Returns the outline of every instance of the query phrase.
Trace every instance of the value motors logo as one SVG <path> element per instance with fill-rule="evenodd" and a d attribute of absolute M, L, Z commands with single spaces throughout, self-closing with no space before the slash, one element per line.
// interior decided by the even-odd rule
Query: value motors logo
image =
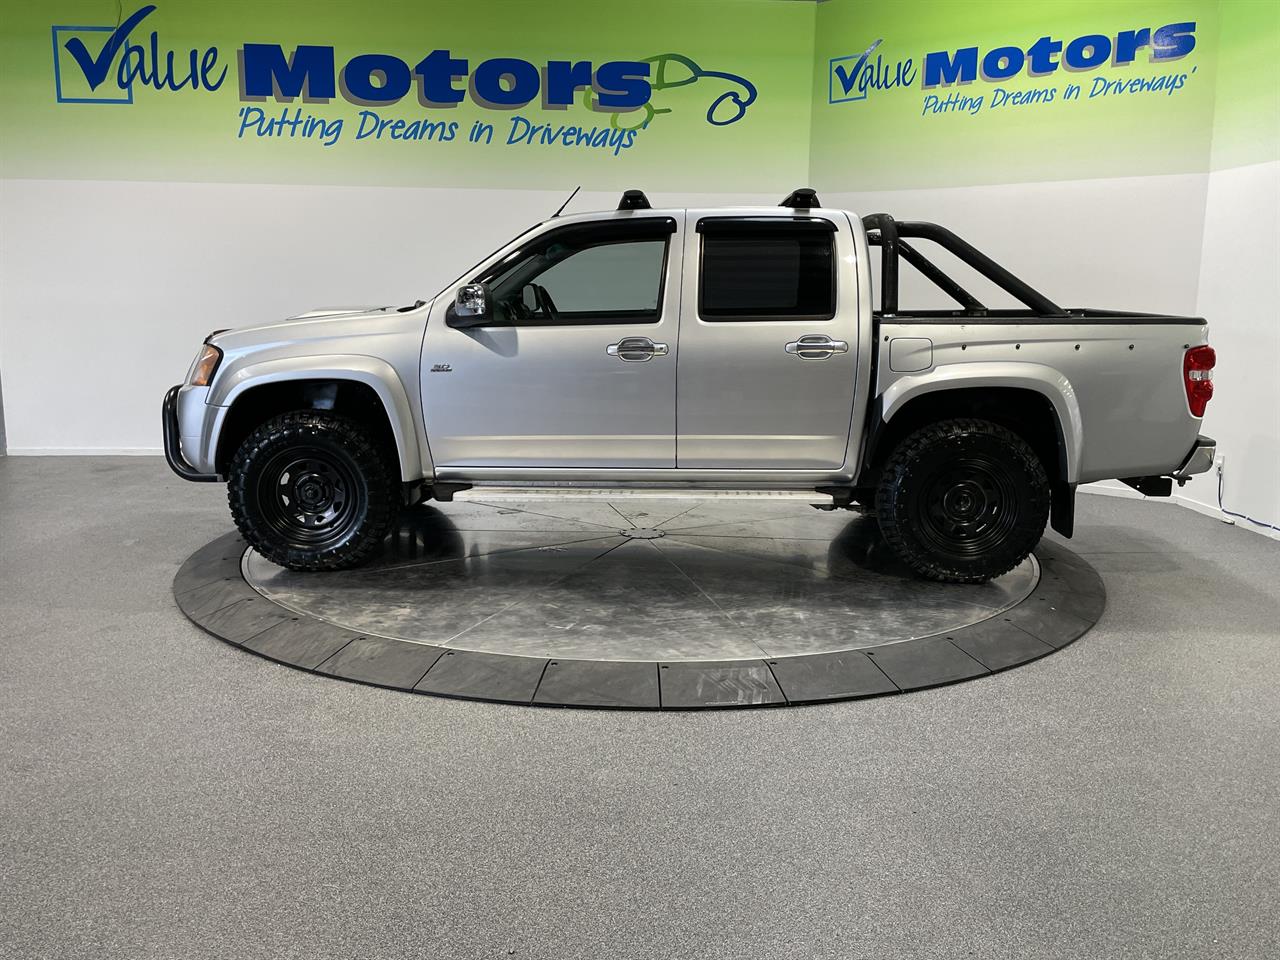
<path fill-rule="evenodd" d="M 216 48 L 209 48 L 202 74 L 196 63 L 196 51 L 192 51 L 190 71 L 181 83 L 174 79 L 175 53 L 168 50 L 167 62 L 169 74 L 165 80 L 149 76 L 147 48 L 129 41 L 134 28 L 157 9 L 150 4 L 141 8 L 114 26 L 88 26 L 56 25 L 52 27 L 54 72 L 56 99 L 60 103 L 132 104 L 134 80 L 155 80 L 158 88 L 180 89 L 189 83 L 194 87 L 198 81 L 204 83 L 206 89 L 216 90 L 225 79 L 226 67 L 218 68 Z M 158 71 L 160 59 L 158 34 L 152 33 L 150 62 Z"/>
<path fill-rule="evenodd" d="M 833 58 L 829 61 L 829 100 L 830 104 L 865 101 L 871 89 L 882 90 L 913 84 L 916 74 L 912 60 L 901 61 L 887 65 L 882 55 L 877 55 L 874 61 L 869 58 L 884 43 L 883 39 L 877 39 L 862 53 Z"/>
<path fill-rule="evenodd" d="M 549 60 L 536 62 L 514 57 L 494 57 L 473 63 L 443 47 L 409 59 L 381 52 L 361 53 L 343 61 L 329 45 L 243 42 L 227 57 L 215 46 L 176 50 L 162 44 L 158 30 L 145 31 L 156 23 L 157 5 L 148 3 L 112 26 L 53 25 L 52 30 L 55 98 L 60 104 L 133 104 L 136 93 L 192 95 L 219 91 L 233 70 L 238 79 L 237 139 L 309 139 L 330 148 L 341 141 L 455 142 L 593 149 L 617 153 L 630 148 L 655 119 L 691 102 L 685 91 L 697 84 L 692 101 L 704 109 L 707 123 L 719 127 L 738 122 L 757 99 L 757 88 L 743 76 L 706 67 L 675 51 L 637 60 Z M 501 137 L 497 118 L 481 113 L 462 134 L 463 119 L 447 110 L 467 102 L 486 111 L 505 111 L 506 135 Z M 408 119 L 382 109 L 415 101 L 427 113 Z M 575 103 L 599 115 L 593 126 L 563 112 Z M 341 116 L 342 101 L 363 107 L 355 116 Z"/>
<path fill-rule="evenodd" d="M 326 102 L 338 96 L 354 104 L 373 106 L 394 104 L 413 94 L 424 108 L 451 107 L 468 99 L 480 106 L 504 111 L 539 102 L 547 109 L 573 105 L 581 90 L 590 109 L 607 112 L 636 110 L 649 103 L 651 61 L 612 60 L 595 65 L 591 61 L 549 60 L 540 66 L 524 59 L 505 57 L 487 59 L 474 66 L 445 49 L 432 50 L 414 64 L 389 54 L 367 53 L 354 56 L 339 68 L 333 46 L 299 45 L 287 52 L 281 44 L 246 42 L 237 50 L 240 100 Z M 52 26 L 56 100 L 61 103 L 132 104 L 138 84 L 160 91 L 216 91 L 225 83 L 228 66 L 217 46 L 179 51 L 163 48 L 156 30 L 142 43 L 135 39 L 141 24 L 157 11 L 156 5 L 145 5 L 113 26 Z"/>
<path fill-rule="evenodd" d="M 1150 63 L 1163 64 L 1182 59 L 1192 52 L 1196 44 L 1194 21 L 1106 34 L 1086 34 L 1065 42 L 1047 34 L 1024 46 L 1014 45 L 994 47 L 984 52 L 978 45 L 926 53 L 919 67 L 915 58 L 887 59 L 881 49 L 884 39 L 877 39 L 863 52 L 832 58 L 828 64 L 829 104 L 865 102 L 872 93 L 914 86 L 918 80 L 925 91 L 954 86 L 966 87 L 980 81 L 999 85 L 1023 75 L 1036 80 L 1048 77 L 1061 70 L 1074 75 L 1102 68 L 1122 68 L 1135 63 L 1143 52 Z M 1158 91 L 1173 93 L 1184 85 L 1189 75 L 1184 73 L 1158 77 L 1117 80 L 1101 76 L 1092 78 L 1086 99 L 1109 95 Z M 924 97 L 924 113 L 957 110 L 973 113 L 981 109 L 984 96 L 953 93 L 944 98 L 933 92 Z M 1016 93 L 1001 89 L 994 92 L 988 106 L 1052 102 L 1057 89 L 1046 87 L 1039 90 Z M 1071 82 L 1061 91 L 1063 100 L 1080 99 L 1083 85 Z"/>

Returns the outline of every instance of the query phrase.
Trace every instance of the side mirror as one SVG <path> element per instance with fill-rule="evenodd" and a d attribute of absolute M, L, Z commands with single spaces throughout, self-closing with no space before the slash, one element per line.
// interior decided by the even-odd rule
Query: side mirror
<path fill-rule="evenodd" d="M 446 320 L 447 325 L 454 328 L 467 328 L 479 326 L 491 322 L 491 300 L 487 285 L 482 283 L 462 285 L 457 291 L 454 302 L 447 311 Z"/>

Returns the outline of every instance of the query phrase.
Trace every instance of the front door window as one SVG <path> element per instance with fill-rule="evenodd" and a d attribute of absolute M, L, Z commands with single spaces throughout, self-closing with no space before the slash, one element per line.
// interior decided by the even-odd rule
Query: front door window
<path fill-rule="evenodd" d="M 489 283 L 494 306 L 494 325 L 519 326 L 635 324 L 655 324 L 660 320 L 668 241 L 675 224 L 662 218 L 652 218 L 631 223 L 571 226 L 545 234 L 484 279 Z"/>

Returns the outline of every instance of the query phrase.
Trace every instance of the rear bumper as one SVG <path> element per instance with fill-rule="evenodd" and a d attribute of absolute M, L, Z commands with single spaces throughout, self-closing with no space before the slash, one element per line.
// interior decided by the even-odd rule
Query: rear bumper
<path fill-rule="evenodd" d="M 1122 482 L 1148 497 L 1167 497 L 1171 495 L 1173 482 L 1177 481 L 1180 486 L 1184 484 L 1193 476 L 1209 471 L 1213 465 L 1216 453 L 1216 442 L 1211 438 L 1200 435 L 1178 468 L 1165 475 L 1121 478 Z"/>
<path fill-rule="evenodd" d="M 166 460 L 172 470 L 179 476 L 186 480 L 196 482 L 217 482 L 220 478 L 215 474 L 205 474 L 190 465 L 182 453 L 178 412 L 178 399 L 181 385 L 175 385 L 166 393 L 162 406 L 163 445 Z"/>
<path fill-rule="evenodd" d="M 1181 480 L 1191 476 L 1209 471 L 1213 465 L 1216 453 L 1216 441 L 1200 434 L 1181 466 L 1171 474 L 1174 479 Z"/>

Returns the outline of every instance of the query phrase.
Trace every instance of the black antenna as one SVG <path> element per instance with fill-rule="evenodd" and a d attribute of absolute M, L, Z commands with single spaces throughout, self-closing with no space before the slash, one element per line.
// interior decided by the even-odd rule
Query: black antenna
<path fill-rule="evenodd" d="M 580 184 L 573 191 L 565 201 L 555 213 L 552 218 L 558 218 L 580 189 Z"/>

